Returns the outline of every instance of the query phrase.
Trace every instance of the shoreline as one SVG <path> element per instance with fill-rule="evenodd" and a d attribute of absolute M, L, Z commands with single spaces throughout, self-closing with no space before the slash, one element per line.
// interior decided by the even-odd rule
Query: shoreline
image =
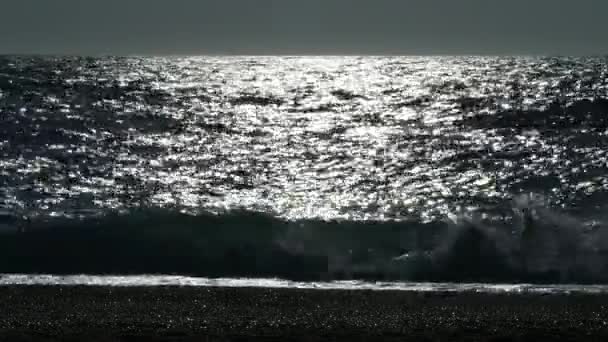
<path fill-rule="evenodd" d="M 0 286 L 0 340 L 37 340 L 52 341 L 68 339 L 76 340 L 111 341 L 151 340 L 166 341 L 217 340 L 221 341 L 242 340 L 350 341 L 354 340 L 435 341 L 539 341 L 608 340 L 608 294 L 518 294 L 386 291 L 199 287 L 136 287 L 66 286 Z"/>

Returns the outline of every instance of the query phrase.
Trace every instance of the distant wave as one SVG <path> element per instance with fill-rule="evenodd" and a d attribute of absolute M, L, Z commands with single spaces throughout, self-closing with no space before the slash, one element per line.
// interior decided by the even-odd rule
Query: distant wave
<path fill-rule="evenodd" d="M 554 102 L 542 110 L 514 110 L 504 111 L 491 115 L 475 115 L 464 119 L 463 123 L 474 127 L 487 128 L 506 128 L 535 129 L 545 131 L 558 130 L 576 128 L 582 126 L 590 128 L 603 129 L 608 128 L 608 99 L 601 98 L 597 98 L 592 100 L 585 99 L 566 104 L 562 104 L 558 102 Z M 464 99 L 460 99 L 463 109 L 477 106 L 475 100 Z"/>
<path fill-rule="evenodd" d="M 273 97 L 260 96 L 247 94 L 244 94 L 236 98 L 230 100 L 231 105 L 258 105 L 263 106 L 276 105 L 280 105 L 285 102 L 281 99 Z"/>
<path fill-rule="evenodd" d="M 175 274 L 209 277 L 276 277 L 294 280 L 332 280 L 339 279 L 424 281 L 564 283 L 604 283 L 608 281 L 608 240 L 603 228 L 586 224 L 548 209 L 534 195 L 514 198 L 512 212 L 505 212 L 505 219 L 488 219 L 480 212 L 455 214 L 449 222 L 419 223 L 414 222 L 290 221 L 264 214 L 249 212 L 235 212 L 218 215 L 208 214 L 194 216 L 163 210 L 141 210 L 86 219 L 60 219 L 28 222 L 15 218 L 0 235 L 0 273 L 53 274 Z"/>

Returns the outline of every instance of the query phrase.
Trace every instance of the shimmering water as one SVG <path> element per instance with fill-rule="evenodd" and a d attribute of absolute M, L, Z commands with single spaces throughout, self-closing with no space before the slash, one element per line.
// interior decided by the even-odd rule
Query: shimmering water
<path fill-rule="evenodd" d="M 203 275 L 294 276 L 268 264 L 278 257 L 326 257 L 325 266 L 306 272 L 307 276 L 340 272 L 340 277 L 412 278 L 412 268 L 393 263 L 456 248 L 463 225 L 481 234 L 465 239 L 478 255 L 465 258 L 464 266 L 476 260 L 479 270 L 465 277 L 474 280 L 502 278 L 486 270 L 502 266 L 514 272 L 503 272 L 505 279 L 526 280 L 532 272 L 554 280 L 603 280 L 605 207 L 608 191 L 607 163 L 608 131 L 608 62 L 607 58 L 443 57 L 216 57 L 148 58 L 4 57 L 0 59 L 0 200 L 6 210 L 0 215 L 4 260 L 0 272 L 176 272 Z M 447 274 L 431 256 L 416 277 L 435 279 Z M 531 239 L 537 248 L 526 247 L 519 239 L 531 219 L 540 229 Z M 161 255 L 170 262 L 141 266 L 146 257 Z M 480 240 L 491 241 L 491 253 L 484 249 Z M 125 247 L 141 240 L 143 250 Z M 253 256 L 257 263 L 242 261 Z"/>

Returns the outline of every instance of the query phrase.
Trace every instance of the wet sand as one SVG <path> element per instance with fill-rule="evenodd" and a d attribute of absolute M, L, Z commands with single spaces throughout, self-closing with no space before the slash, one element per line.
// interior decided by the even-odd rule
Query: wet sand
<path fill-rule="evenodd" d="M 160 287 L 139 288 L 11 286 L 0 288 L 0 341 L 60 340 L 115 341 L 227 341 L 235 340 L 296 341 L 591 341 L 608 341 L 608 295 L 563 295 L 448 293 L 421 293 L 397 291 L 298 290 L 294 289 Z"/>

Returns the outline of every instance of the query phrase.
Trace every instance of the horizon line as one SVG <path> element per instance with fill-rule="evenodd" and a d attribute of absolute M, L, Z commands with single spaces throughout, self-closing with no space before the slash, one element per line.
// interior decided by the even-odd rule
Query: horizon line
<path fill-rule="evenodd" d="M 301 57 L 375 57 L 379 58 L 386 57 L 544 57 L 548 58 L 571 57 L 608 57 L 608 53 L 575 54 L 541 53 L 515 53 L 511 54 L 489 53 L 431 53 L 427 54 L 417 53 L 406 54 L 396 53 L 373 54 L 361 53 L 325 54 L 323 53 L 313 54 L 302 53 L 302 54 L 267 53 L 199 53 L 159 53 L 155 54 L 151 53 L 127 53 L 123 54 L 117 53 L 41 53 L 0 53 L 0 57 L 21 57 L 25 56 L 34 57 L 90 57 L 94 58 L 105 57 L 121 57 L 125 58 L 148 57 L 288 57 L 296 58 Z"/>

